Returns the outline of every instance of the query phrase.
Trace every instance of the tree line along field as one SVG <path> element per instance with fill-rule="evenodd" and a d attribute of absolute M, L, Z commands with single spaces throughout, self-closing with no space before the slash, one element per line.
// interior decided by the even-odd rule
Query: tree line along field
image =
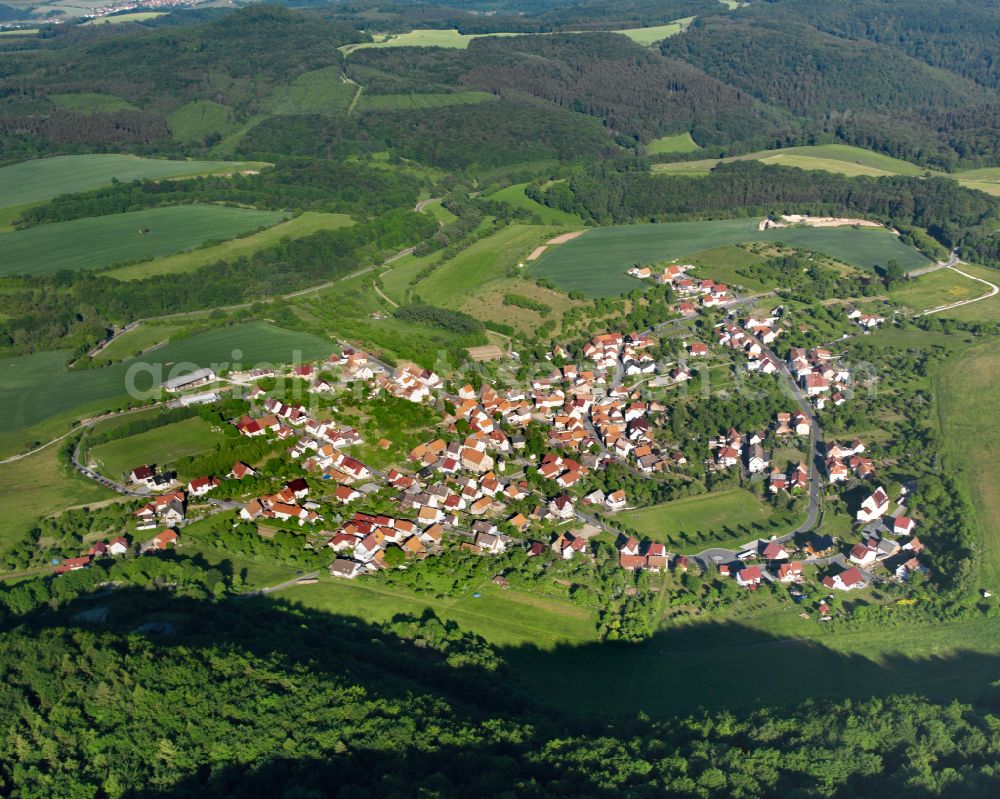
<path fill-rule="evenodd" d="M 528 183 L 520 183 L 511 185 L 487 196 L 487 199 L 507 203 L 516 208 L 521 208 L 537 215 L 544 224 L 583 226 L 583 221 L 578 215 L 544 205 L 527 196 L 524 191 Z"/>
<path fill-rule="evenodd" d="M 232 172 L 248 169 L 256 169 L 267 165 L 260 162 L 241 162 L 155 159 L 121 154 L 88 154 L 84 155 L 58 156 L 32 160 L 0 168 L 0 204 L 4 207 L 39 202 L 59 195 L 81 192 L 107 185 L 114 179 L 124 182 L 140 179 L 158 180 L 168 178 Z"/>
<path fill-rule="evenodd" d="M 307 211 L 291 219 L 274 225 L 254 234 L 233 239 L 217 244 L 108 270 L 105 274 L 118 280 L 136 280 L 159 274 L 179 274 L 193 271 L 201 267 L 224 260 L 228 261 L 277 244 L 283 239 L 292 239 L 310 235 L 322 230 L 333 230 L 354 224 L 354 220 L 347 214 L 330 213 Z"/>
<path fill-rule="evenodd" d="M 197 416 L 128 437 L 100 444 L 90 450 L 89 457 L 99 470 L 111 479 L 121 481 L 129 471 L 139 465 L 154 464 L 161 469 L 181 458 L 199 454 L 212 448 L 215 442 L 211 424 Z"/>
<path fill-rule="evenodd" d="M 39 432 L 48 435 L 59 435 L 61 423 L 84 414 L 117 406 L 127 399 L 126 376 L 133 363 L 146 363 L 162 371 L 162 380 L 170 377 L 171 368 L 181 363 L 190 365 L 186 372 L 200 366 L 240 363 L 245 369 L 261 363 L 281 364 L 292 362 L 298 352 L 303 361 L 324 358 L 336 349 L 334 343 L 309 334 L 286 330 L 263 322 L 253 322 L 214 330 L 170 343 L 154 351 L 148 358 L 127 360 L 108 367 L 74 371 L 65 370 L 66 352 L 45 352 L 0 360 L 0 452 L 15 451 L 21 447 L 29 431 L 44 425 Z M 144 373 L 135 379 L 136 387 L 143 392 L 151 387 L 152 378 Z"/>
<path fill-rule="evenodd" d="M 637 288 L 638 282 L 624 273 L 635 263 L 645 264 L 687 257 L 711 249 L 748 241 L 771 241 L 824 253 L 852 266 L 869 269 L 895 259 L 907 269 L 915 269 L 930 264 L 929 260 L 915 249 L 901 243 L 895 235 L 885 229 L 825 228 L 792 227 L 759 231 L 757 218 L 707 221 L 645 224 L 595 228 L 566 243 L 549 248 L 529 271 L 536 276 L 548 278 L 565 290 L 578 290 L 591 297 L 618 295 Z"/>
<path fill-rule="evenodd" d="M 164 207 L 42 225 L 0 235 L 0 274 L 46 274 L 63 270 L 98 269 L 120 263 L 164 256 L 193 249 L 209 241 L 223 240 L 276 224 L 287 217 L 286 213 L 209 205 L 189 205 Z"/>
<path fill-rule="evenodd" d="M 763 530 L 775 514 L 773 508 L 745 489 L 736 488 L 728 490 L 676 500 L 664 504 L 621 513 L 616 518 L 626 525 L 638 531 L 644 538 L 665 543 L 674 551 L 690 555 L 713 546 L 731 546 L 745 543 L 757 535 L 763 534 Z M 761 527 L 761 533 L 750 532 L 750 527 Z"/>
<path fill-rule="evenodd" d="M 955 180 L 964 187 L 1000 196 L 1000 168 L 994 167 L 958 171 L 951 173 L 933 171 L 904 160 L 854 146 L 842 144 L 818 145 L 790 147 L 763 151 L 721 159 L 709 159 L 653 164 L 653 173 L 694 175 L 707 174 L 717 163 L 741 160 L 756 160 L 766 164 L 837 173 L 850 177 L 859 176 L 881 177 L 890 175 L 913 176 L 928 174 Z M 651 155 L 673 152 L 686 152 L 695 150 L 671 149 L 655 149 L 657 143 L 653 141 L 647 151 Z"/>

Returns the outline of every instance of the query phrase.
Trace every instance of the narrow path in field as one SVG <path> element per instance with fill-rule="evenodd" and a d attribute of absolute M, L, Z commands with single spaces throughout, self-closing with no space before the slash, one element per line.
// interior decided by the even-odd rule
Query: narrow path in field
<path fill-rule="evenodd" d="M 997 285 L 986 280 L 972 275 L 962 271 L 956 267 L 950 265 L 946 267 L 959 274 L 969 279 L 983 284 L 989 287 L 989 291 L 981 296 L 970 299 L 955 302 L 936 307 L 925 311 L 916 316 L 924 316 L 933 314 L 981 301 L 995 296 L 1000 293 L 1000 289 Z"/>
<path fill-rule="evenodd" d="M 373 287 L 376 293 L 384 300 L 390 305 L 394 308 L 398 308 L 400 306 L 385 294 L 380 288 L 377 283 L 378 282 L 373 282 Z"/>

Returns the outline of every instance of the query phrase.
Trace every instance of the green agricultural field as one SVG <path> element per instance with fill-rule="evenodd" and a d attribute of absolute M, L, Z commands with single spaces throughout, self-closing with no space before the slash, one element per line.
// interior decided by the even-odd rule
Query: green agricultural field
<path fill-rule="evenodd" d="M 153 429 L 136 435 L 98 445 L 90 450 L 90 461 L 104 474 L 114 480 L 122 480 L 127 473 L 137 466 L 149 464 L 165 467 L 184 457 L 200 454 L 213 448 L 219 437 L 213 433 L 212 426 L 199 416 Z"/>
<path fill-rule="evenodd" d="M 1000 322 L 1000 295 L 998 295 L 963 306 L 936 314 L 935 316 L 942 319 L 953 319 L 970 322 Z M 963 263 L 959 268 L 965 273 L 989 282 L 996 285 L 1000 285 L 1000 272 L 987 268 Z"/>
<path fill-rule="evenodd" d="M 896 236 L 884 229 L 826 228 L 796 227 L 759 231 L 757 219 L 726 220 L 632 225 L 596 228 L 573 240 L 549 249 L 530 270 L 534 275 L 548 278 L 565 290 L 577 289 L 592 297 L 617 295 L 635 289 L 635 281 L 624 273 L 630 266 L 685 258 L 706 250 L 747 241 L 764 240 L 824 253 L 835 259 L 859 268 L 869 268 L 896 259 L 909 269 L 925 266 L 930 262 L 916 250 L 901 243 Z"/>
<path fill-rule="evenodd" d="M 99 269 L 119 263 L 163 256 L 193 249 L 210 241 L 220 241 L 275 224 L 285 218 L 285 213 L 220 206 L 193 205 L 163 207 L 101 217 L 95 217 L 37 226 L 0 236 L 0 274 L 46 274 L 62 270 Z"/>
<path fill-rule="evenodd" d="M 317 114 L 331 116 L 342 116 L 346 114 L 358 90 L 357 85 L 344 80 L 340 67 L 332 66 L 300 74 L 289 86 L 278 87 L 261 105 L 272 114 L 286 115 L 297 114 Z"/>
<path fill-rule="evenodd" d="M 263 363 L 290 363 L 299 352 L 303 361 L 324 358 L 335 349 L 333 343 L 310 334 L 285 330 L 260 321 L 215 330 L 173 342 L 156 350 L 148 358 L 127 360 L 109 367 L 70 372 L 65 369 L 66 352 L 45 352 L 0 360 L 0 452 L 17 451 L 29 437 L 44 440 L 65 431 L 70 421 L 87 414 L 124 405 L 128 400 L 126 381 L 129 370 L 137 364 L 148 364 L 135 378 L 135 387 L 142 392 L 172 376 L 171 370 L 179 364 L 187 364 L 175 373 L 182 374 L 198 366 L 241 364 L 244 368 Z"/>
<path fill-rule="evenodd" d="M 163 16 L 168 12 L 135 12 L 92 19 L 84 23 L 84 26 L 93 26 L 98 25 L 131 23 L 146 21 Z"/>
<path fill-rule="evenodd" d="M 115 339 L 97 355 L 97 359 L 123 360 L 151 347 L 166 341 L 186 327 L 183 323 L 167 323 L 161 324 L 143 323 Z"/>
<path fill-rule="evenodd" d="M 88 113 L 101 112 L 112 112 L 124 110 L 139 110 L 138 107 L 127 101 L 114 95 L 90 92 L 77 93 L 53 94 L 47 97 L 59 108 L 66 110 Z"/>
<path fill-rule="evenodd" d="M 0 201 L 4 207 L 38 202 L 63 194 L 87 191 L 109 184 L 114 179 L 124 182 L 140 179 L 156 179 L 231 172 L 264 166 L 256 162 L 191 161 L 142 158 L 130 155 L 106 154 L 88 154 L 37 159 L 0 168 Z"/>
<path fill-rule="evenodd" d="M 791 528 L 768 529 L 768 522 L 775 516 L 772 507 L 744 489 L 731 489 L 726 491 L 677 500 L 659 505 L 618 514 L 621 523 L 635 529 L 645 538 L 666 543 L 671 548 L 683 554 L 694 554 L 710 546 L 733 546 L 745 543 L 767 531 L 768 535 L 788 532 Z M 758 528 L 751 532 L 750 526 Z"/>
<path fill-rule="evenodd" d="M 595 640 L 595 620 L 589 611 L 557 599 L 497 588 L 488 582 L 457 598 L 438 600 L 400 589 L 383 587 L 377 580 L 360 579 L 351 582 L 329 578 L 310 586 L 297 586 L 281 592 L 280 598 L 336 613 L 347 613 L 372 622 L 385 622 L 398 613 L 420 614 L 429 607 L 442 618 L 455 621 L 465 630 L 482 635 L 500 646 L 533 646 L 547 651 L 560 644 L 575 645 Z"/>
<path fill-rule="evenodd" d="M 981 283 L 972 280 L 950 269 L 941 269 L 912 279 L 895 287 L 888 292 L 890 298 L 916 312 L 922 311 L 950 303 L 970 299 L 988 293 L 989 289 Z"/>
<path fill-rule="evenodd" d="M 976 189 L 995 196 L 1000 196 L 1000 168 L 993 167 L 955 172 L 952 176 L 968 188 Z"/>
<path fill-rule="evenodd" d="M 157 274 L 177 274 L 189 272 L 219 261 L 230 261 L 276 244 L 284 239 L 292 239 L 307 236 L 322 230 L 333 230 L 355 224 L 350 215 L 318 212 L 305 212 L 298 216 L 251 235 L 229 240 L 218 244 L 109 270 L 104 274 L 119 280 L 132 280 L 141 279 Z"/>
<path fill-rule="evenodd" d="M 358 112 L 379 111 L 402 111 L 449 106 L 474 104 L 497 101 L 499 98 L 490 93 L 470 90 L 450 93 L 426 93 L 362 95 L 357 105 Z"/>
<path fill-rule="evenodd" d="M 835 172 L 849 176 L 920 175 L 927 170 L 909 162 L 857 147 L 839 144 L 792 147 L 757 152 L 725 159 L 713 159 L 652 165 L 653 172 L 689 174 L 706 173 L 721 161 L 746 160 L 758 160 L 766 163 Z"/>
<path fill-rule="evenodd" d="M 167 122 L 172 138 L 177 141 L 201 141 L 213 133 L 224 135 L 232 130 L 235 125 L 232 108 L 207 100 L 196 100 L 178 108 L 167 116 Z"/>
<path fill-rule="evenodd" d="M 436 29 L 417 29 L 407 33 L 397 34 L 374 34 L 375 41 L 371 42 L 344 45 L 340 49 L 345 55 L 359 49 L 370 48 L 399 47 L 437 47 L 467 49 L 472 39 L 484 36 L 505 36 L 520 35 L 515 33 L 469 34 L 461 34 L 455 29 L 440 30 Z"/>
<path fill-rule="evenodd" d="M 684 133 L 660 137 L 651 141 L 646 146 L 647 155 L 658 155 L 676 153 L 683 153 L 694 152 L 700 149 L 689 133 Z"/>
<path fill-rule="evenodd" d="M 74 473 L 65 473 L 58 461 L 56 444 L 46 449 L 16 461 L 0 465 L 0 505 L 3 509 L 0 519 L 0 557 L 30 528 L 36 517 L 73 506 L 112 498 L 116 495 L 111 491 Z"/>
<path fill-rule="evenodd" d="M 475 243 L 450 260 L 446 261 L 415 287 L 414 292 L 423 299 L 434 304 L 452 307 L 468 307 L 471 297 L 489 282 L 507 277 L 507 270 L 523 260 L 535 247 L 560 232 L 560 228 L 525 225 L 511 225 L 494 235 Z"/>
<path fill-rule="evenodd" d="M 488 196 L 487 199 L 505 202 L 517 208 L 522 208 L 538 215 L 544 224 L 582 226 L 583 222 L 580 217 L 574 214 L 550 207 L 537 202 L 526 195 L 524 190 L 528 183 L 514 184 Z"/>
<path fill-rule="evenodd" d="M 618 30 L 612 32 L 624 35 L 631 39 L 638 44 L 647 47 L 686 30 L 695 17 L 687 17 L 670 22 L 663 25 L 641 28 Z"/>

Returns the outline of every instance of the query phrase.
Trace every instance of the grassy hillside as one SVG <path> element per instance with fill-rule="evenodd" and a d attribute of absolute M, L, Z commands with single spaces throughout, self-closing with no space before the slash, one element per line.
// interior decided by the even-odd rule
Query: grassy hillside
<path fill-rule="evenodd" d="M 285 218 L 285 213 L 218 206 L 194 205 L 165 207 L 108 216 L 83 219 L 38 226 L 0 236 L 0 274 L 44 274 L 66 269 L 98 269 L 118 263 L 172 254 L 197 247 L 208 241 L 229 239 L 256 229 L 273 225 Z"/>
<path fill-rule="evenodd" d="M 758 160 L 764 163 L 827 171 L 853 176 L 861 175 L 880 176 L 893 174 L 904 175 L 919 175 L 924 173 L 923 169 L 909 162 L 853 146 L 838 144 L 792 147 L 762 151 L 726 159 L 710 159 L 653 165 L 653 171 L 671 174 L 705 174 L 721 161 L 746 160 Z"/>
<path fill-rule="evenodd" d="M 300 74 L 289 86 L 277 88 L 262 104 L 269 113 L 282 115 L 293 114 L 316 114 L 332 116 L 340 116 L 346 113 L 358 89 L 357 84 L 344 81 L 340 68 L 333 66 Z"/>
<path fill-rule="evenodd" d="M 417 29 L 406 33 L 398 34 L 375 34 L 375 41 L 371 42 L 344 45 L 339 49 L 346 54 L 359 49 L 395 47 L 435 47 L 467 49 L 472 39 L 485 35 L 490 36 L 501 36 L 518 35 L 507 33 L 485 34 L 460 34 L 456 29 Z"/>
<path fill-rule="evenodd" d="M 538 215 L 544 224 L 569 225 L 583 225 L 582 220 L 577 215 L 544 205 L 530 198 L 525 194 L 524 189 L 529 184 L 524 183 L 520 184 L 514 184 L 488 196 L 488 199 L 506 202 L 515 207 L 527 210 Z"/>
<path fill-rule="evenodd" d="M 672 153 L 681 153 L 694 152 L 700 149 L 689 133 L 678 134 L 660 137 L 653 140 L 646 146 L 646 150 L 649 155 L 658 155 Z"/>
<path fill-rule="evenodd" d="M 256 251 L 273 245 L 284 239 L 294 239 L 323 230 L 331 230 L 355 224 L 349 215 L 315 212 L 306 212 L 296 217 L 274 225 L 258 233 L 230 240 L 217 245 L 201 248 L 140 263 L 109 270 L 106 274 L 120 280 L 131 280 L 140 279 L 156 274 L 180 273 L 189 272 L 209 264 L 251 254 Z"/>
<path fill-rule="evenodd" d="M 46 200 L 61 194 L 81 192 L 107 185 L 114 179 L 124 182 L 139 179 L 155 179 L 239 171 L 248 168 L 259 168 L 260 163 L 214 161 L 150 159 L 129 155 L 107 154 L 90 154 L 86 155 L 62 156 L 32 160 L 0 168 L 0 204 L 5 207 Z"/>
<path fill-rule="evenodd" d="M 212 134 L 224 135 L 235 127 L 233 110 L 218 103 L 206 100 L 196 100 L 184 105 L 167 116 L 167 123 L 173 138 L 179 142 L 200 141 Z"/>
<path fill-rule="evenodd" d="M 160 469 L 181 458 L 199 454 L 213 448 L 217 437 L 213 435 L 211 425 L 199 417 L 193 417 L 150 430 L 143 433 L 98 445 L 90 450 L 90 460 L 97 465 L 100 471 L 112 479 L 119 480 L 134 467 L 146 464 L 156 464 Z"/>
<path fill-rule="evenodd" d="M 625 29 L 612 31 L 626 36 L 642 46 L 650 46 L 669 37 L 673 36 L 687 29 L 694 18 L 690 17 L 669 22 L 663 25 L 640 28 Z"/>

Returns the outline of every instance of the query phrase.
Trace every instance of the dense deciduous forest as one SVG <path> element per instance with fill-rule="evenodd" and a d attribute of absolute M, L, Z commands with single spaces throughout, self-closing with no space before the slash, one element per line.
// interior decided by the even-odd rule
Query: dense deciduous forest
<path fill-rule="evenodd" d="M 704 797 L 851 796 L 889 790 L 910 795 L 985 796 L 997 791 L 997 724 L 989 694 L 981 705 L 938 705 L 907 696 L 852 702 L 811 701 L 790 709 L 695 714 L 672 721 L 569 717 L 528 697 L 519 676 L 487 642 L 433 616 L 401 616 L 381 626 L 254 599 L 213 602 L 204 598 L 225 590 L 225 573 L 210 569 L 199 579 L 196 564 L 151 558 L 116 567 L 116 577 L 149 586 L 174 579 L 176 598 L 154 591 L 121 592 L 113 602 L 91 601 L 58 611 L 38 610 L 4 633 L 0 647 L 3 737 L 0 747 L 2 789 L 23 796 L 236 796 L 606 796 L 695 795 Z M 79 573 L 62 579 L 66 602 Z M 94 630 L 80 618 L 107 619 Z"/>

